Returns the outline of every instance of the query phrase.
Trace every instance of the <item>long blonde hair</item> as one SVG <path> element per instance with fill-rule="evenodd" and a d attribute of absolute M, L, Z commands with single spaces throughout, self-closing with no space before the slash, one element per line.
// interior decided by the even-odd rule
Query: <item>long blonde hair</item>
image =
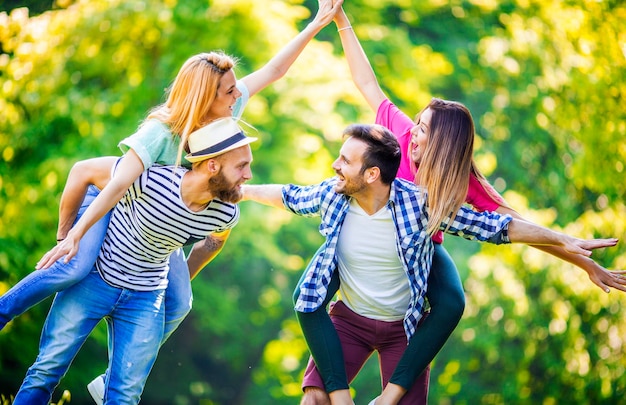
<path fill-rule="evenodd" d="M 468 192 L 470 173 L 475 176 L 490 197 L 500 205 L 507 206 L 503 199 L 489 184 L 485 177 L 478 169 L 473 159 L 473 153 L 475 129 L 474 122 L 469 110 L 461 103 L 433 98 L 429 104 L 419 114 L 417 120 L 426 109 L 430 109 L 432 113 L 431 117 L 429 138 L 416 175 L 416 183 L 426 188 L 427 192 L 428 221 L 427 232 L 432 236 L 439 228 L 441 223 L 450 218 L 458 211 L 465 201 Z"/>
<path fill-rule="evenodd" d="M 207 124 L 206 120 L 210 109 L 216 97 L 221 78 L 236 65 L 236 59 L 221 52 L 211 52 L 194 55 L 184 63 L 170 87 L 166 91 L 167 99 L 164 103 L 153 108 L 146 119 L 156 119 L 167 125 L 174 136 L 180 136 L 181 140 L 178 151 L 176 165 L 180 164 L 190 134 L 202 126 Z"/>

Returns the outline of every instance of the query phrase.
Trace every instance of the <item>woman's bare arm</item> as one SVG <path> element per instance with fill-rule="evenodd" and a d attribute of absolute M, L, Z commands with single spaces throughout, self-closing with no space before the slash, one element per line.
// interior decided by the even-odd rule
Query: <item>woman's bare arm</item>
<path fill-rule="evenodd" d="M 77 253 L 80 240 L 90 227 L 99 220 L 116 205 L 130 186 L 139 176 L 145 170 L 142 161 L 138 156 L 131 148 L 122 158 L 116 169 L 115 173 L 108 183 L 90 205 L 81 217 L 66 235 L 65 239 L 58 244 L 44 255 L 36 265 L 37 269 L 46 269 L 64 255 L 66 264 Z"/>

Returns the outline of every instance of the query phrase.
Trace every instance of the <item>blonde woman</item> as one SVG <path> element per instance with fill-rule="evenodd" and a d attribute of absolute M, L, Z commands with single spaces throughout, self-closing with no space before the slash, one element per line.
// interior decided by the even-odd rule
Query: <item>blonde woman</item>
<path fill-rule="evenodd" d="M 42 270 L 31 273 L 0 298 L 0 330 L 13 318 L 50 295 L 74 284 L 86 277 L 93 267 L 109 222 L 108 213 L 138 177 L 155 163 L 164 165 L 181 164 L 190 168 L 189 162 L 182 158 L 190 134 L 199 128 L 219 118 L 233 116 L 239 119 L 249 98 L 284 75 L 311 39 L 324 27 L 331 22 L 343 0 L 320 0 L 318 12 L 307 26 L 262 68 L 237 81 L 234 73 L 235 59 L 220 52 L 201 53 L 190 58 L 184 63 L 166 94 L 166 102 L 153 108 L 135 134 L 121 141 L 119 145 L 124 154 L 113 177 L 101 191 L 92 186 L 87 190 L 66 189 L 61 198 L 57 239 L 58 244 L 41 258 L 36 268 Z M 171 256 L 170 267 L 179 269 L 169 272 L 169 285 L 166 296 L 166 324 L 163 342 L 175 330 L 191 308 L 191 289 L 189 281 L 218 253 L 224 241 L 212 237 L 195 244 L 186 264 L 181 251 Z M 69 176 L 80 176 L 86 166 L 80 161 L 73 168 Z"/>

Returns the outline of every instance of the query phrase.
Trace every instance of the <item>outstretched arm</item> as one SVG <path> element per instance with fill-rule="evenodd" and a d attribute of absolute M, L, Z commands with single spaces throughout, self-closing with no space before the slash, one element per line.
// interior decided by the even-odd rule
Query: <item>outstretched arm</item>
<path fill-rule="evenodd" d="M 626 278 L 622 277 L 626 271 L 610 271 L 600 265 L 588 256 L 578 254 L 574 254 L 558 246 L 544 245 L 530 245 L 536 248 L 550 254 L 558 258 L 573 264 L 583 269 L 588 275 L 591 281 L 604 291 L 608 293 L 613 288 L 626 292 Z M 503 214 L 508 214 L 517 219 L 525 220 L 520 214 L 509 208 L 500 206 L 496 211 Z"/>
<path fill-rule="evenodd" d="M 344 51 L 350 70 L 353 81 L 373 111 L 376 112 L 381 103 L 386 97 L 379 85 L 378 81 L 366 55 L 343 9 L 337 12 L 335 19 L 336 26 L 339 32 Z"/>
<path fill-rule="evenodd" d="M 283 185 L 278 184 L 252 185 L 246 184 L 242 186 L 243 194 L 243 200 L 249 200 L 277 208 L 285 209 L 282 198 L 282 191 Z"/>
<path fill-rule="evenodd" d="M 508 234 L 509 238 L 512 243 L 522 243 L 534 246 L 539 245 L 550 245 L 559 247 L 569 253 L 581 255 L 589 257 L 594 249 L 615 246 L 618 242 L 617 238 L 599 239 L 582 239 L 574 237 L 558 232 L 549 229 L 524 220 L 513 218 L 508 227 Z"/>
<path fill-rule="evenodd" d="M 123 196 L 133 182 L 137 179 L 144 169 L 143 163 L 137 154 L 131 148 L 123 157 L 118 165 L 114 175 L 108 183 L 90 205 L 81 217 L 66 235 L 65 239 L 44 255 L 36 265 L 36 269 L 44 269 L 48 267 L 65 255 L 64 261 L 67 263 L 77 253 L 80 240 L 90 227 L 110 211 Z"/>
<path fill-rule="evenodd" d="M 333 20 L 336 13 L 341 7 L 343 0 L 319 0 L 318 12 L 312 21 L 293 39 L 283 48 L 266 64 L 256 71 L 246 76 L 242 80 L 248 89 L 251 96 L 257 93 L 270 84 L 284 76 L 308 43 L 320 31 Z"/>

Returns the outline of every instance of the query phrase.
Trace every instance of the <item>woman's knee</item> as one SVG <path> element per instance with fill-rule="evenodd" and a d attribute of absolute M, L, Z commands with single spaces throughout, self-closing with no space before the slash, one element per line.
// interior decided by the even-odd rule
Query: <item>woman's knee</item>
<path fill-rule="evenodd" d="M 459 320 L 462 318 L 466 304 L 466 298 L 463 290 L 452 290 L 448 295 L 447 299 L 441 302 L 437 305 L 439 306 L 438 310 L 447 315 L 451 320 L 454 319 Z"/>
<path fill-rule="evenodd" d="M 452 319 L 456 318 L 460 319 L 464 311 L 466 302 L 465 295 L 460 277 L 457 269 L 452 259 L 443 246 L 438 245 L 435 248 L 430 276 L 428 280 L 427 297 L 431 306 L 431 312 L 446 314 Z"/>

